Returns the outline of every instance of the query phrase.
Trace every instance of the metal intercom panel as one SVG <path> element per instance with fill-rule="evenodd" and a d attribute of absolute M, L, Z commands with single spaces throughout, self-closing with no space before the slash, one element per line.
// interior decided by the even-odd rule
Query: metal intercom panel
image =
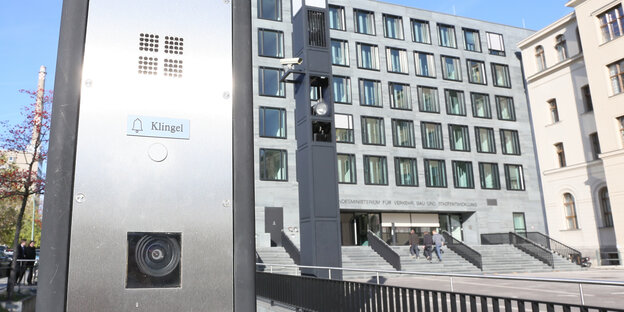
<path fill-rule="evenodd" d="M 77 139 L 66 306 L 68 311 L 223 311 L 233 310 L 232 139 L 232 59 L 232 17 L 230 1 L 183 0 L 174 2 L 161 0 L 90 0 L 89 5 L 81 86 L 79 122 Z"/>

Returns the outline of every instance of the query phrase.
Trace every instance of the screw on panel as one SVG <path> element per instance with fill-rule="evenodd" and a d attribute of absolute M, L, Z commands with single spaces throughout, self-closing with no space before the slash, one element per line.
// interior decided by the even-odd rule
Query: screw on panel
<path fill-rule="evenodd" d="M 92 85 L 92 80 L 90 79 L 86 79 L 85 82 L 85 86 L 87 87 L 91 87 Z"/>
<path fill-rule="evenodd" d="M 229 99 L 230 97 L 230 93 L 226 91 L 227 92 L 223 92 L 223 95 L 222 95 L 224 99 Z"/>
<path fill-rule="evenodd" d="M 76 200 L 79 204 L 80 203 L 84 202 L 86 198 L 84 194 L 80 193 L 76 195 Z"/>

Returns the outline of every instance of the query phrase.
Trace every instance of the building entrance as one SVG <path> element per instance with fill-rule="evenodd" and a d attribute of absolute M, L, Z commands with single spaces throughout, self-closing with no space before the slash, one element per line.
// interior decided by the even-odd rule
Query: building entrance
<path fill-rule="evenodd" d="M 365 213 L 341 212 L 342 246 L 355 246 L 368 245 L 367 231 L 369 230 L 379 236 L 380 234 L 380 213 Z"/>
<path fill-rule="evenodd" d="M 440 229 L 446 231 L 450 233 L 452 237 L 458 240 L 463 241 L 463 237 L 462 216 L 459 214 L 439 214 L 440 225 Z"/>

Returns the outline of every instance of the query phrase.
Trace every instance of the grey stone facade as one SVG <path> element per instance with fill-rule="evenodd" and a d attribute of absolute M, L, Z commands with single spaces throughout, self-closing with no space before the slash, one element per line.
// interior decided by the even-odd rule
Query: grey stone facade
<path fill-rule="evenodd" d="M 534 152 L 534 146 L 520 60 L 516 55 L 517 43 L 534 32 L 528 30 L 461 17 L 368 0 L 334 1 L 329 3 L 344 7 L 346 31 L 330 30 L 331 38 L 349 41 L 349 67 L 333 66 L 333 75 L 351 77 L 351 105 L 335 104 L 336 113 L 353 115 L 355 144 L 337 143 L 338 153 L 355 154 L 357 184 L 339 184 L 341 210 L 369 212 L 462 213 L 464 241 L 474 244 L 479 243 L 479 234 L 514 231 L 512 213 L 521 212 L 525 214 L 527 230 L 545 232 L 544 218 Z M 279 59 L 258 56 L 258 36 L 253 35 L 254 83 L 254 121 L 258 122 L 259 106 L 285 108 L 287 112 L 287 139 L 266 138 L 260 137 L 257 123 L 255 127 L 256 246 L 269 246 L 269 235 L 265 232 L 264 215 L 265 207 L 284 207 L 284 231 L 298 243 L 299 217 L 295 151 L 293 86 L 287 84 L 284 98 L 260 96 L 258 86 L 258 68 L 264 66 L 280 68 Z M 288 150 L 288 182 L 260 181 L 259 151 L 262 147 Z M 254 33 L 260 28 L 284 31 L 284 57 L 292 56 L 290 1 L 282 1 L 282 21 L 274 21 L 257 18 L 259 0 L 252 0 L 252 7 Z M 364 155 L 386 156 L 388 185 L 364 185 Z M 395 180 L 394 157 L 417 158 L 418 187 L 396 186 Z M 362 144 L 361 116 L 384 117 L 385 146 Z M 381 80 L 383 107 L 360 106 L 358 83 L 359 78 Z M 414 121 L 415 148 L 394 147 L 391 122 L 394 118 Z M 447 188 L 432 188 L 425 185 L 424 159 L 445 159 Z M 442 123 L 444 150 L 423 149 L 420 125 L 422 121 Z M 357 63 L 356 41 L 379 46 L 379 71 L 359 69 Z M 475 188 L 471 189 L 458 189 L 453 186 L 453 172 L 451 164 L 452 160 L 472 162 Z M 392 109 L 390 105 L 389 82 L 410 84 L 412 111 Z M 450 151 L 448 124 L 468 125 L 471 152 Z M 481 190 L 478 162 L 498 163 L 501 190 Z M 441 113 L 419 112 L 417 86 L 437 87 Z M 385 47 L 406 49 L 409 75 L 387 72 Z M 444 93 L 445 88 L 465 91 L 466 116 L 447 115 Z M 434 53 L 436 78 L 419 77 L 415 75 L 414 51 Z M 494 128 L 496 154 L 477 153 L 474 126 Z M 354 8 L 374 12 L 376 35 L 354 33 Z M 506 189 L 504 164 L 523 165 L 525 191 L 512 191 Z M 487 93 L 490 97 L 491 119 L 473 117 L 471 106 L 470 92 Z M 441 55 L 460 57 L 462 82 L 443 80 L 442 75 Z M 384 38 L 382 13 L 402 17 L 404 40 Z M 501 140 L 499 129 L 518 130 L 521 155 L 502 155 Z M 495 95 L 513 97 L 515 109 L 516 121 L 504 121 L 497 118 Z M 410 19 L 429 21 L 431 44 L 413 43 Z M 472 84 L 468 82 L 467 59 L 484 61 L 487 85 Z M 437 23 L 455 26 L 458 48 L 440 47 L 438 39 Z M 512 88 L 494 87 L 491 63 L 508 65 Z M 462 28 L 479 30 L 482 52 L 465 51 Z M 486 32 L 501 34 L 504 38 L 505 56 L 489 55 Z"/>

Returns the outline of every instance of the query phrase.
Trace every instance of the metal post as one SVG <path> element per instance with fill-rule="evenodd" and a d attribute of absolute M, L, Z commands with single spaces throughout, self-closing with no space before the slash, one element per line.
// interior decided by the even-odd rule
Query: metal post
<path fill-rule="evenodd" d="M 450 288 L 451 292 L 454 292 L 453 278 L 451 275 L 450 280 Z"/>
<path fill-rule="evenodd" d="M 328 271 L 328 276 L 330 280 L 332 279 L 331 268 L 329 268 Z"/>
<path fill-rule="evenodd" d="M 380 282 L 379 273 L 377 270 L 376 275 L 377 283 L 379 286 Z"/>
<path fill-rule="evenodd" d="M 583 306 L 585 305 L 584 298 L 583 290 L 582 285 L 583 284 L 579 283 L 579 290 L 580 294 L 581 304 Z"/>
<path fill-rule="evenodd" d="M 34 237 L 35 213 L 35 205 L 36 207 L 35 200 L 35 195 L 33 195 L 33 210 L 31 224 L 31 241 L 34 241 Z"/>

